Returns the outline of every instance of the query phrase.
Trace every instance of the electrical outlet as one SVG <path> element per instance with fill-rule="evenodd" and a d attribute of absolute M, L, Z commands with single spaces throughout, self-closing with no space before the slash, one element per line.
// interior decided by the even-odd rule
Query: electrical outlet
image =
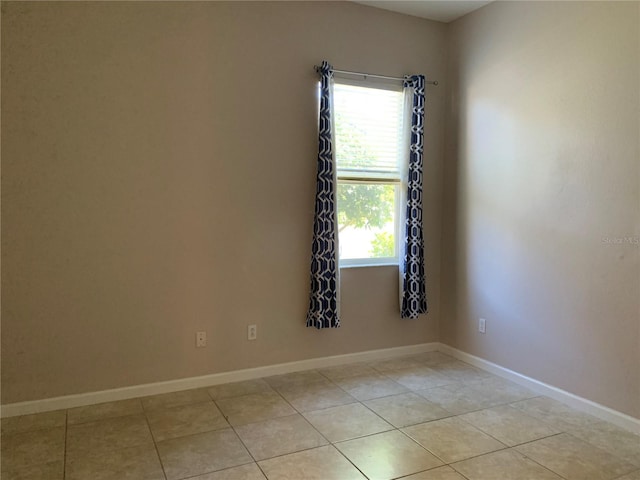
<path fill-rule="evenodd" d="M 484 318 L 480 318 L 479 320 L 478 329 L 479 332 L 484 334 L 485 332 L 486 334 L 486 321 Z"/>
<path fill-rule="evenodd" d="M 248 325 L 247 332 L 247 336 L 248 340 L 256 340 L 257 336 L 257 325 L 253 324 L 255 325 Z"/>
<path fill-rule="evenodd" d="M 206 347 L 207 340 L 205 331 L 199 331 L 201 332 L 196 332 L 196 347 L 199 348 Z"/>

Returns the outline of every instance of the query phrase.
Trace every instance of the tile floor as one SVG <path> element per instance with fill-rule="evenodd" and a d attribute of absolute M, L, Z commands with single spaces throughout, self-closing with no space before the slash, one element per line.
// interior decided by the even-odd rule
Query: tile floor
<path fill-rule="evenodd" d="M 364 364 L 355 364 L 192 390 L 2 420 L 1 466 L 2 480 L 126 480 L 286 480 L 354 480 L 359 479 L 382 480 L 402 478 L 413 480 L 640 480 L 640 437 L 437 352 L 432 352 Z"/>

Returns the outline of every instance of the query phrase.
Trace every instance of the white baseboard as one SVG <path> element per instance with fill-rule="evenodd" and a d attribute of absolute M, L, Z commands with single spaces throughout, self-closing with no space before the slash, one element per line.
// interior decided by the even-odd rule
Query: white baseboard
<path fill-rule="evenodd" d="M 77 407 L 107 402 L 211 386 L 226 383 L 235 382 L 312 369 L 324 368 L 351 363 L 371 361 L 437 350 L 439 343 L 420 344 L 323 357 L 208 375 L 99 391 L 2 405 L 0 409 L 0 417 L 9 417 Z"/>
<path fill-rule="evenodd" d="M 1 405 L 0 410 L 0 417 L 9 417 L 77 407 L 101 403 L 223 384 L 312 369 L 322 368 L 351 363 L 371 361 L 431 351 L 439 351 L 530 389 L 535 392 L 549 397 L 640 435 L 640 420 L 558 388 L 544 383 L 478 357 L 441 343 L 429 343 L 360 352 L 348 354 L 317 358 L 188 378 L 72 395 Z"/>
<path fill-rule="evenodd" d="M 557 400 L 571 407 L 589 414 L 640 435 L 640 419 L 635 418 L 561 389 L 526 376 L 491 362 L 444 344 L 438 344 L 438 350 L 491 373 L 523 386 L 535 392 Z"/>

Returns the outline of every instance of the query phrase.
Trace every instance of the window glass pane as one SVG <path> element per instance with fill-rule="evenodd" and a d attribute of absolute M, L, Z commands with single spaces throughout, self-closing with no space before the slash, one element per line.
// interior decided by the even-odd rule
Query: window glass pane
<path fill-rule="evenodd" d="M 337 187 L 340 259 L 377 258 L 383 258 L 396 257 L 396 244 L 395 240 L 396 228 L 396 199 L 398 186 L 393 184 L 371 184 L 339 182 Z"/>
<path fill-rule="evenodd" d="M 399 91 L 348 85 L 336 83 L 334 87 L 335 135 L 336 139 L 336 161 L 339 172 L 359 171 L 363 170 L 373 172 L 391 174 L 392 177 L 399 177 L 402 154 L 402 133 L 403 93 Z"/>

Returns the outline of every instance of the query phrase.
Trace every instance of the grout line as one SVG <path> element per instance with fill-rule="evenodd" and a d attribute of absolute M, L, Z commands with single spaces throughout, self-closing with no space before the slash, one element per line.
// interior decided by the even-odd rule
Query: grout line
<path fill-rule="evenodd" d="M 166 480 L 167 478 L 166 470 L 161 457 L 159 451 L 156 439 L 152 429 L 151 429 L 148 417 L 147 418 L 147 413 L 145 410 L 143 413 L 150 433 L 159 463 L 164 476 Z"/>
<path fill-rule="evenodd" d="M 520 447 L 521 446 L 526 445 L 537 442 L 537 441 L 554 437 L 561 435 L 567 434 L 567 432 L 562 431 L 564 432 L 561 432 L 549 435 L 542 438 L 524 442 L 513 447 L 512 448 Z"/>
<path fill-rule="evenodd" d="M 336 442 L 331 442 L 332 445 L 336 445 L 356 440 L 358 440 L 370 437 L 381 434 L 388 433 L 393 431 L 397 431 L 401 430 L 396 427 L 385 421 L 385 422 L 391 426 L 390 429 L 372 433 L 369 433 L 350 438 L 334 441 Z"/>
<path fill-rule="evenodd" d="M 464 475 L 459 471 L 455 468 L 454 464 L 448 464 L 447 466 L 452 469 L 456 473 L 462 477 L 467 480 L 470 480 L 469 477 L 468 477 Z"/>
<path fill-rule="evenodd" d="M 474 459 L 484 456 L 500 452 L 503 452 L 511 449 L 508 447 L 503 445 L 503 448 L 499 448 L 495 450 L 490 451 L 475 455 L 448 463 L 444 462 L 453 469 L 453 465 L 457 463 Z"/>
<path fill-rule="evenodd" d="M 448 463 L 434 452 L 430 450 L 425 446 L 420 443 L 415 439 L 407 433 L 403 431 L 399 428 L 398 431 L 421 448 L 425 450 L 439 460 L 445 465 L 449 464 Z"/>
<path fill-rule="evenodd" d="M 453 470 L 453 471 L 464 479 L 466 480 L 470 480 L 472 479 L 468 479 L 470 478 L 464 475 L 456 469 L 455 468 L 453 465 L 454 464 L 448 464 L 445 466 L 447 466 Z"/>
<path fill-rule="evenodd" d="M 326 441 L 328 445 L 332 445 L 331 444 L 330 440 L 324 436 L 321 432 L 316 429 L 314 425 L 310 423 L 308 419 L 304 416 L 304 412 L 295 407 L 291 402 L 289 402 L 279 390 L 273 387 L 272 387 L 282 398 L 296 413 L 298 415 L 322 438 Z M 318 373 L 323 376 L 321 373 L 316 370 L 313 370 Z M 331 383 L 333 384 L 330 379 L 326 379 Z M 319 446 L 315 447 L 310 448 L 318 448 Z M 295 453 L 294 451 L 289 453 Z M 332 408 L 331 406 L 327 408 Z M 303 385 L 299 385 L 302 386 L 307 386 Z"/>
<path fill-rule="evenodd" d="M 74 407 L 66 409 L 68 413 L 73 410 L 82 409 L 89 409 L 93 407 L 97 407 L 102 405 L 106 403 L 116 403 L 132 401 L 138 400 L 137 401 L 140 407 L 139 411 L 132 412 L 128 411 L 120 413 L 105 416 L 89 417 L 83 420 L 76 421 L 70 425 L 74 426 L 94 422 L 118 418 L 127 416 L 135 415 L 146 412 L 142 406 L 141 399 L 146 397 L 138 397 L 134 398 L 125 400 L 118 400 L 110 402 L 102 402 L 94 404 L 78 407 Z"/>
<path fill-rule="evenodd" d="M 208 475 L 216 473 L 223 472 L 236 468 L 248 465 L 257 464 L 254 460 L 253 462 L 249 461 L 249 462 L 241 464 L 223 468 L 218 470 L 215 470 L 199 473 L 185 477 L 181 477 L 176 480 L 185 480 L 196 479 L 204 475 Z"/>
<path fill-rule="evenodd" d="M 330 445 L 344 458 L 358 471 L 367 479 L 369 479 L 372 477 L 367 476 L 361 469 L 338 448 L 333 444 Z"/>
<path fill-rule="evenodd" d="M 284 453 L 263 459 L 259 460 L 255 460 L 254 463 L 264 462 L 265 461 L 269 461 L 273 459 L 279 458 L 304 452 L 314 450 L 319 448 L 330 447 L 335 446 L 329 442 L 328 444 L 305 448 L 286 453 Z"/>
<path fill-rule="evenodd" d="M 544 465 L 520 451 L 514 446 L 513 448 L 517 453 L 521 455 L 550 472 L 558 476 L 558 477 L 566 480 L 566 477 Z M 538 439 L 532 441 L 523 443 L 516 446 L 520 446 L 535 442 L 543 439 Z M 561 433 L 550 435 L 543 438 L 549 438 L 560 435 L 567 432 L 561 432 Z"/>
<path fill-rule="evenodd" d="M 497 452 L 506 450 L 510 448 L 501 442 L 496 439 L 504 448 L 500 448 L 489 452 L 486 452 L 466 458 L 452 462 L 447 462 L 442 458 L 434 452 L 430 450 L 427 446 L 423 445 L 404 431 L 400 430 L 403 434 L 409 438 L 421 447 L 423 448 L 440 460 L 445 465 L 451 466 L 454 463 L 460 462 Z"/>
<path fill-rule="evenodd" d="M 279 395 L 282 400 L 293 409 L 295 413 L 266 419 L 241 425 L 231 425 L 228 420 L 228 417 L 224 416 L 236 435 L 253 460 L 253 463 L 257 465 L 257 466 L 265 477 L 266 479 L 266 474 L 260 466 L 258 462 L 288 455 L 325 446 L 330 445 L 330 441 L 327 439 L 311 425 L 301 412 L 300 412 L 289 402 L 284 397 L 276 388 L 269 384 L 268 384 L 272 391 L 278 395 Z M 314 429 L 322 438 L 328 442 L 327 444 L 303 449 L 275 456 L 260 460 L 257 460 L 235 428 L 237 427 L 244 426 L 287 417 L 294 415 L 298 415 Z M 217 407 L 222 411 L 216 403 Z M 261 393 L 267 393 L 266 391 Z M 245 395 L 241 395 L 240 397 Z"/>
<path fill-rule="evenodd" d="M 252 462 L 257 464 L 257 460 L 253 454 L 238 433 L 235 427 L 236 426 L 231 425 L 231 428 L 236 436 L 247 452 L 252 459 L 254 461 Z"/>
<path fill-rule="evenodd" d="M 67 450 L 67 446 L 68 424 L 68 410 L 66 410 L 65 413 L 65 424 L 64 443 L 63 464 L 63 480 L 66 478 Z"/>
<path fill-rule="evenodd" d="M 255 463 L 257 467 L 260 471 L 264 477 L 265 480 L 268 478 L 266 473 L 263 469 L 261 465 L 257 462 L 255 462 Z"/>

